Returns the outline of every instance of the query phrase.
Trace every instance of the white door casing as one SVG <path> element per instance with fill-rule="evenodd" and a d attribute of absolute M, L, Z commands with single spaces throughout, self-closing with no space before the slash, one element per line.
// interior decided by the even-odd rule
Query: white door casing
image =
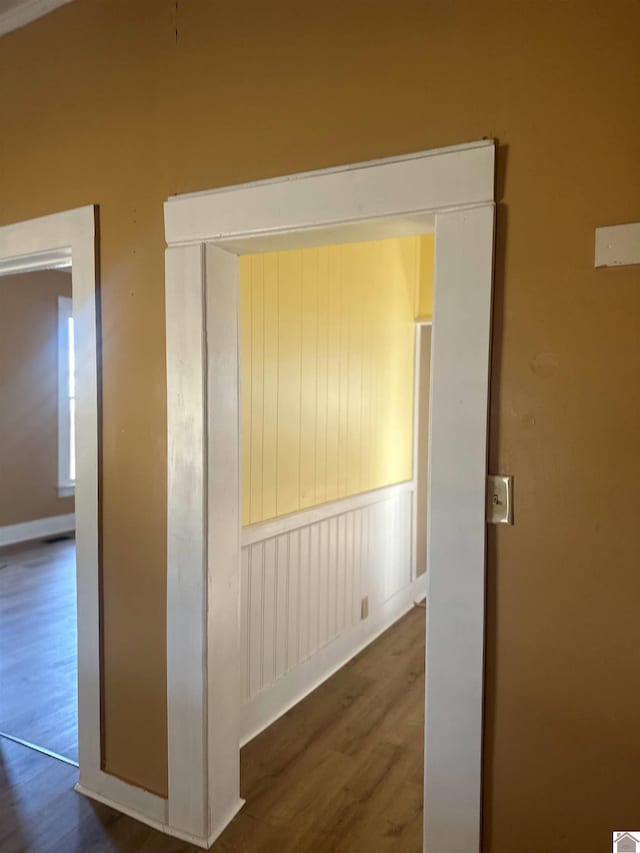
<path fill-rule="evenodd" d="M 165 202 L 167 323 L 168 457 L 168 580 L 167 625 L 169 772 L 168 831 L 205 846 L 211 843 L 242 805 L 239 793 L 240 664 L 235 653 L 239 646 L 239 581 L 240 571 L 237 256 L 244 253 L 420 233 L 436 223 L 435 296 L 431 375 L 429 489 L 427 690 L 424 833 L 426 853 L 479 853 L 480 827 L 485 557 L 485 508 L 494 207 L 494 142 L 482 142 L 172 198 Z"/>

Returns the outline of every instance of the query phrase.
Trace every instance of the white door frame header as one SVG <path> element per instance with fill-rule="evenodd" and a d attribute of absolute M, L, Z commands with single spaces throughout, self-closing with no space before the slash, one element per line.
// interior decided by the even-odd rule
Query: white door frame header
<path fill-rule="evenodd" d="M 379 219 L 402 219 L 493 202 L 495 145 L 491 140 L 311 172 L 295 174 L 282 178 L 238 185 L 205 192 L 170 197 L 165 203 L 165 238 L 168 246 L 213 242 L 237 254 L 260 251 L 255 247 L 258 238 L 278 234 L 287 235 L 292 241 L 292 233 Z M 407 232 L 415 233 L 415 227 L 407 221 Z"/>
<path fill-rule="evenodd" d="M 220 465 L 238 458 L 237 385 L 237 255 L 348 240 L 358 223 L 358 239 L 379 239 L 389 225 L 388 237 L 419 233 L 436 227 L 436 277 L 431 391 L 429 581 L 431 589 L 427 662 L 428 703 L 426 733 L 431 748 L 426 755 L 425 853 L 478 853 L 480 832 L 487 410 L 493 241 L 495 144 L 493 140 L 175 197 L 165 201 L 168 455 L 167 678 L 169 757 L 169 825 L 205 845 L 212 842 L 240 805 L 238 785 L 239 745 L 230 771 L 228 746 L 214 743 L 217 728 L 240 709 L 240 694 L 234 683 L 236 665 L 214 653 L 221 645 L 230 650 L 239 639 L 238 586 L 229 580 L 240 571 L 240 528 L 225 536 L 225 507 L 239 493 L 239 467 L 218 487 Z M 457 517 L 451 512 L 455 496 L 463 502 Z M 212 541 L 223 544 L 224 561 Z M 200 756 L 195 768 L 186 757 Z M 449 713 L 453 696 L 457 714 Z M 237 415 L 231 417 L 235 393 Z M 211 619 L 213 606 L 221 617 Z M 220 690 L 228 677 L 229 691 Z"/>

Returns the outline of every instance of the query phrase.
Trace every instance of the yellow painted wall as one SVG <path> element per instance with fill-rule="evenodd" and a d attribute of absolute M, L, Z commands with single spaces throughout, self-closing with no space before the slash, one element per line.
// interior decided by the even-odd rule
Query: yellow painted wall
<path fill-rule="evenodd" d="M 412 237 L 246 256 L 241 258 L 242 480 L 242 523 L 245 525 L 412 478 L 413 383 L 414 367 L 414 316 L 420 281 L 421 237 Z"/>
<path fill-rule="evenodd" d="M 419 245 L 420 257 L 418 286 L 416 290 L 416 306 L 415 311 L 416 319 L 428 319 L 432 317 L 433 309 L 434 269 L 435 235 L 430 233 L 419 237 Z"/>

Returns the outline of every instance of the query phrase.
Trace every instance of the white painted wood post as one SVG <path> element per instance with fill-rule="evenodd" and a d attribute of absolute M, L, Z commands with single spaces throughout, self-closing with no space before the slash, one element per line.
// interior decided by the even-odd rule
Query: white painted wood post
<path fill-rule="evenodd" d="M 424 837 L 424 853 L 478 853 L 480 848 L 481 768 L 483 685 L 485 553 L 485 504 L 487 461 L 487 432 L 494 207 L 493 203 L 474 209 L 441 214 L 436 217 L 435 287 L 430 400 L 428 570 L 427 614 Z"/>
<path fill-rule="evenodd" d="M 206 331 L 204 305 L 204 266 L 202 245 L 169 248 L 166 253 L 166 311 L 173 321 L 167 324 L 167 425 L 168 429 L 167 486 L 168 512 L 167 543 L 167 590 L 168 776 L 169 780 L 168 821 L 171 828 L 201 838 L 207 838 L 209 827 L 207 796 L 207 679 L 205 650 L 207 589 L 206 566 L 206 439 Z"/>
<path fill-rule="evenodd" d="M 209 841 L 213 841 L 244 803 L 240 798 L 239 753 L 241 713 L 242 708 L 241 679 L 244 669 L 240 657 L 240 460 L 239 381 L 239 262 L 237 256 L 209 244 L 206 248 L 206 280 L 208 453 L 207 466 L 208 514 L 207 542 L 208 562 L 207 664 L 208 674 L 208 774 Z"/>

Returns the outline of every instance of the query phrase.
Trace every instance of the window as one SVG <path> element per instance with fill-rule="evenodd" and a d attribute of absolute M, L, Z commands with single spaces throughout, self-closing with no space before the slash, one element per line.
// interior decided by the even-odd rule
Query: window
<path fill-rule="evenodd" d="M 60 497 L 73 495 L 75 484 L 75 375 L 74 352 L 74 321 L 72 311 L 72 299 L 68 297 L 58 297 L 58 493 Z"/>

